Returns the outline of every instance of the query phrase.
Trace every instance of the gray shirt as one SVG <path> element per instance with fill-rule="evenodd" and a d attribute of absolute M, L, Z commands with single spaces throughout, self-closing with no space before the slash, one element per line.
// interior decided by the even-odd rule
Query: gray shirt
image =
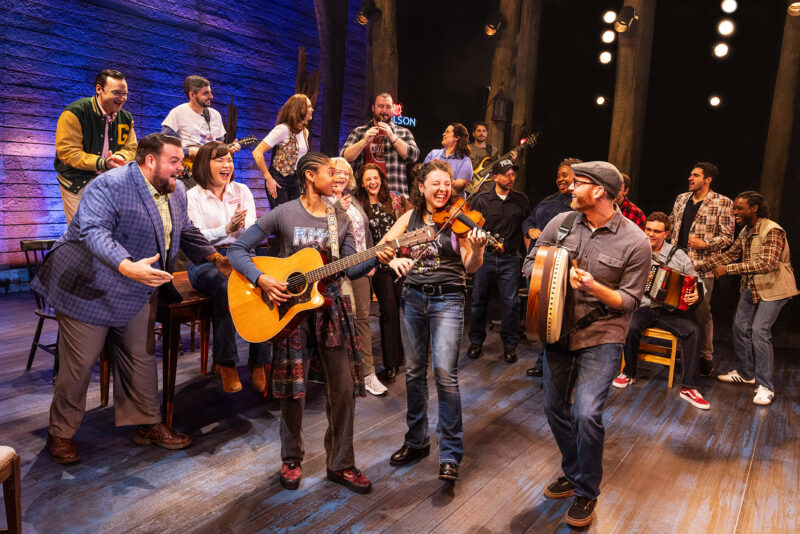
<path fill-rule="evenodd" d="M 667 262 L 670 252 L 674 247 L 665 241 L 662 245 L 661 250 L 656 254 L 650 255 L 656 257 L 660 263 L 683 274 L 698 276 L 692 261 L 683 250 L 677 249 L 673 254 L 671 259 Z M 650 298 L 645 294 L 641 301 L 641 307 L 663 308 L 663 304 L 659 302 L 652 302 Z M 698 284 L 703 285 L 702 279 L 698 277 Z M 650 263 L 657 263 L 653 258 Z"/>
<path fill-rule="evenodd" d="M 632 316 L 643 296 L 651 262 L 651 249 L 648 239 L 637 225 L 623 216 L 615 206 L 615 214 L 602 226 L 592 230 L 582 213 L 578 215 L 570 232 L 561 244 L 570 253 L 570 260 L 577 259 L 579 268 L 591 273 L 595 280 L 619 292 L 622 298 L 623 308 L 622 313 L 612 313 L 571 334 L 569 341 L 569 350 L 576 350 L 607 343 L 624 343 Z M 602 302 L 583 291 L 575 291 L 568 287 L 562 332 L 568 332 L 579 319 L 593 311 Z M 558 228 L 563 220 L 570 212 L 565 212 L 556 216 L 547 224 L 538 240 L 537 244 L 525 258 L 523 269 L 526 276 L 530 277 L 538 246 L 554 246 L 557 241 Z"/>

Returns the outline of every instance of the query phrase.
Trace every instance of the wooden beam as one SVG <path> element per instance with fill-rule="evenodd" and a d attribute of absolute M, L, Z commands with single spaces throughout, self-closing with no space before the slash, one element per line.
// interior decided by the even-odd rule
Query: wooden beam
<path fill-rule="evenodd" d="M 656 0 L 627 0 L 623 3 L 634 8 L 639 18 L 626 33 L 618 33 L 616 78 L 609 151 L 609 161 L 631 177 L 631 188 L 636 191 L 644 131 L 653 32 L 656 10 Z"/>
<path fill-rule="evenodd" d="M 770 208 L 770 219 L 777 220 L 779 216 L 790 152 L 793 125 L 796 121 L 798 90 L 798 78 L 800 74 L 800 17 L 790 16 L 786 13 L 781 52 L 775 85 L 760 184 L 760 190 Z"/>
<path fill-rule="evenodd" d="M 322 95 L 322 122 L 320 130 L 320 149 L 323 153 L 334 155 L 338 152 L 340 122 L 342 111 L 342 101 L 344 90 L 345 44 L 347 27 L 348 9 L 348 2 L 329 2 L 325 0 L 314 0 L 320 46 L 320 65 L 322 84 L 324 88 Z"/>
<path fill-rule="evenodd" d="M 395 0 L 375 0 L 375 4 L 380 13 L 371 20 L 368 27 L 366 88 L 364 98 L 366 112 L 370 109 L 376 95 L 385 92 L 391 94 L 396 102 L 399 98 L 398 91 L 398 57 Z"/>
<path fill-rule="evenodd" d="M 508 149 L 505 138 L 506 121 L 492 122 L 493 100 L 502 91 L 507 99 L 513 96 L 511 84 L 512 68 L 514 63 L 515 49 L 515 42 L 519 29 L 521 0 L 500 0 L 500 11 L 503 18 L 503 24 L 495 36 L 496 42 L 493 60 L 491 69 L 490 90 L 485 119 L 488 127 L 488 138 L 493 145 L 497 146 L 502 154 Z"/>
<path fill-rule="evenodd" d="M 515 60 L 515 70 L 513 82 L 513 100 L 514 104 L 512 113 L 510 146 L 516 145 L 523 136 L 532 133 L 533 109 L 537 66 L 542 0 L 522 0 L 519 21 L 517 53 Z M 519 159 L 520 170 L 514 187 L 520 191 L 526 191 L 526 180 L 525 157 Z"/>

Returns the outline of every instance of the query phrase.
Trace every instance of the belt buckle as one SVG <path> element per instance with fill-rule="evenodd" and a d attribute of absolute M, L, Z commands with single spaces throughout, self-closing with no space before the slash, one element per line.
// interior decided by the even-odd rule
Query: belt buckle
<path fill-rule="evenodd" d="M 420 289 L 423 294 L 429 296 L 435 295 L 436 291 L 436 287 L 430 284 L 423 284 Z"/>

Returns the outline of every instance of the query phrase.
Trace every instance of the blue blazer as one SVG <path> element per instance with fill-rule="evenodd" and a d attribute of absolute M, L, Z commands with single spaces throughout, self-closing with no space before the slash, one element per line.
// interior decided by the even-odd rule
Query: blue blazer
<path fill-rule="evenodd" d="M 35 279 L 31 283 L 31 288 L 44 296 L 54 309 L 74 319 L 90 324 L 104 326 L 121 326 L 129 322 L 149 299 L 156 289 L 121 275 L 116 268 L 126 258 L 136 261 L 159 253 L 161 258 L 152 266 L 169 272 L 180 247 L 195 264 L 203 263 L 206 257 L 216 251 L 188 217 L 185 188 L 179 180 L 168 201 L 172 217 L 171 249 L 166 252 L 163 223 L 138 165 L 131 162 L 95 177 L 86 187 L 77 212 L 66 232 L 57 240 Z"/>

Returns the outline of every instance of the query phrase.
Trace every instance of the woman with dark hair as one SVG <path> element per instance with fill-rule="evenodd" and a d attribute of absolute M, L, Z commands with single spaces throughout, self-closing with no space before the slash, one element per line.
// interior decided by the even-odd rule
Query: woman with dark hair
<path fill-rule="evenodd" d="M 269 202 L 272 208 L 300 196 L 300 182 L 296 173 L 297 162 L 309 151 L 307 124 L 313 119 L 313 108 L 310 100 L 305 94 L 295 94 L 289 98 L 279 111 L 275 128 L 253 149 L 253 156 L 265 179 Z M 263 154 L 274 148 L 271 162 L 268 169 Z"/>
<path fill-rule="evenodd" d="M 305 450 L 303 441 L 302 424 L 310 357 L 315 350 L 319 355 L 325 379 L 326 411 L 328 424 L 325 440 L 327 459 L 327 478 L 358 493 L 368 493 L 371 488 L 370 480 L 355 467 L 353 439 L 355 396 L 364 396 L 363 370 L 359 345 L 349 299 L 341 299 L 340 282 L 334 279 L 324 288 L 332 304 L 310 314 L 284 338 L 273 341 L 273 392 L 280 399 L 281 413 L 280 431 L 282 464 L 279 483 L 286 489 L 297 489 L 300 483 L 301 465 Z M 310 246 L 331 253 L 331 238 L 335 239 L 342 257 L 356 253 L 355 241 L 350 220 L 343 209 L 332 206 L 323 199 L 333 194 L 332 186 L 336 170 L 330 157 L 313 151 L 298 161 L 298 174 L 302 178 L 300 198 L 280 205 L 263 216 L 232 245 L 229 257 L 232 266 L 262 292 L 262 296 L 274 305 L 287 302 L 292 296 L 288 291 L 287 283 L 260 271 L 251 259 L 250 250 L 270 235 L 278 235 L 282 240 L 285 257 Z M 348 269 L 345 274 L 352 279 L 360 278 L 377 265 L 377 260 L 373 259 Z M 380 253 L 381 261 L 388 262 L 394 253 Z"/>
<path fill-rule="evenodd" d="M 455 193 L 460 194 L 472 179 L 472 163 L 470 157 L 471 152 L 469 146 L 469 134 L 466 128 L 460 123 L 451 123 L 446 129 L 442 136 L 442 148 L 431 150 L 425 158 L 424 163 L 439 159 L 447 163 L 452 171 L 452 183 Z"/>
<path fill-rule="evenodd" d="M 452 482 L 458 479 L 458 468 L 463 455 L 463 433 L 461 404 L 457 372 L 457 365 L 464 322 L 466 275 L 480 268 L 487 239 L 483 231 L 476 227 L 464 237 L 458 237 L 449 230 L 445 230 L 431 243 L 414 247 L 412 254 L 421 254 L 416 264 L 407 258 L 395 258 L 389 264 L 400 276 L 407 275 L 402 291 L 401 314 L 402 336 L 406 359 L 407 420 L 408 427 L 403 446 L 390 457 L 390 465 L 405 465 L 429 454 L 430 447 L 427 412 L 428 391 L 427 378 L 428 356 L 430 352 L 435 379 L 439 406 L 437 430 L 439 449 L 439 478 Z M 382 239 L 391 240 L 406 232 L 433 224 L 433 213 L 451 204 L 452 170 L 445 161 L 435 160 L 422 166 L 412 190 L 413 209 L 403 214 Z"/>
<path fill-rule="evenodd" d="M 372 288 L 377 298 L 380 309 L 380 325 L 382 353 L 385 379 L 392 382 L 404 360 L 399 313 L 400 292 L 403 284 L 397 282 L 397 277 L 389 267 L 381 264 L 377 268 L 372 278 Z M 361 166 L 356 175 L 356 185 L 352 196 L 361 204 L 368 219 L 370 233 L 374 242 L 378 243 L 394 224 L 402 212 L 399 206 L 401 197 L 389 193 L 388 183 L 382 169 L 376 164 L 369 163 Z"/>
<path fill-rule="evenodd" d="M 196 155 L 193 166 L 193 174 L 198 186 L 186 191 L 188 216 L 220 254 L 227 255 L 230 246 L 247 228 L 255 223 L 256 215 L 253 195 L 246 185 L 233 182 L 234 167 L 230 150 L 224 142 L 212 141 L 201 146 Z M 198 265 L 188 264 L 188 278 L 194 288 L 210 297 L 212 301 L 213 360 L 221 375 L 224 391 L 230 393 L 236 392 L 242 389 L 236 366 L 238 355 L 234 326 L 228 307 L 227 287 L 228 279 L 211 262 Z M 250 344 L 248 361 L 251 374 L 251 384 L 258 392 L 263 392 L 266 386 L 266 373 L 265 366 L 269 361 L 269 346 L 264 344 Z"/>

